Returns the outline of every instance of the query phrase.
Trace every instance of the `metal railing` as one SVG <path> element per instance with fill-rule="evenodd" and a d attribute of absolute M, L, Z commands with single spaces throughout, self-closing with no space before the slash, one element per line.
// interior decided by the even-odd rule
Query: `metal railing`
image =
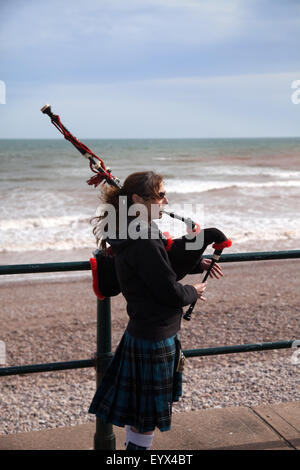
<path fill-rule="evenodd" d="M 102 301 L 97 299 L 97 350 L 95 359 L 76 360 L 72 361 L 26 365 L 20 366 L 4 367 L 0 368 L 0 376 L 4 376 L 64 370 L 81 368 L 96 367 L 96 386 L 98 387 L 105 371 L 113 355 L 111 348 L 111 311 L 110 298 L 106 298 Z M 295 340 L 285 340 L 287 341 L 264 342 L 260 343 L 248 344 L 231 345 L 208 348 L 185 350 L 183 352 L 186 357 L 191 357 L 238 353 L 259 351 L 291 348 Z M 12 265 L 0 266 L 0 275 L 6 275 L 30 273 L 37 273 L 90 270 L 90 263 L 86 261 L 80 262 L 70 262 Z M 220 257 L 219 262 L 233 262 L 256 261 L 288 259 L 300 258 L 300 250 L 290 250 L 288 251 L 266 252 L 238 253 L 223 255 Z M 94 436 L 94 450 L 115 450 L 115 438 L 112 425 L 108 423 L 104 423 L 100 418 L 96 417 L 96 428 Z M 205 255 L 205 258 L 211 259 L 212 255 Z"/>

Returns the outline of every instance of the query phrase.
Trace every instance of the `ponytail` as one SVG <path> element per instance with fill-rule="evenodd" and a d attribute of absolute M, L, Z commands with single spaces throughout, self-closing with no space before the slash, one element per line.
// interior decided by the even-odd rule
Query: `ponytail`
<path fill-rule="evenodd" d="M 119 232 L 119 200 L 120 196 L 125 196 L 128 198 L 127 203 L 127 207 L 129 207 L 133 204 L 132 197 L 133 193 L 139 195 L 145 199 L 150 198 L 157 198 L 158 196 L 160 186 L 163 180 L 162 176 L 152 171 L 146 171 L 142 172 L 137 172 L 133 173 L 126 178 L 121 189 L 120 187 L 104 185 L 101 187 L 100 200 L 102 204 L 109 204 L 114 207 L 116 214 L 116 231 Z M 105 239 L 103 239 L 102 228 L 100 223 L 107 215 L 105 211 L 104 213 L 91 219 L 91 222 L 94 226 L 93 231 L 96 241 L 97 247 L 102 250 L 105 255 L 107 248 Z"/>

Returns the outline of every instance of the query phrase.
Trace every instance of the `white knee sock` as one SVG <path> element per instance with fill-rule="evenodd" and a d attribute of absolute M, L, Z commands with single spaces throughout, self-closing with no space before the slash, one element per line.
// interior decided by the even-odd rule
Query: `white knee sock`
<path fill-rule="evenodd" d="M 152 434 L 143 434 L 132 431 L 131 426 L 126 425 L 126 445 L 127 447 L 129 441 L 139 446 L 145 447 L 148 451 L 151 447 L 154 435 L 154 431 Z"/>

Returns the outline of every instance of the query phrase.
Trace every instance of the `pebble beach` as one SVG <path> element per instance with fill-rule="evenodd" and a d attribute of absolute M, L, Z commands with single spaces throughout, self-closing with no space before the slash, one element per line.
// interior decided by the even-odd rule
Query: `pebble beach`
<path fill-rule="evenodd" d="M 163 175 L 169 202 L 168 210 L 192 218 L 203 227 L 218 227 L 234 242 L 228 253 L 274 251 L 299 249 L 300 232 L 299 209 L 300 193 L 299 138 L 253 138 L 249 139 L 183 139 L 89 140 L 87 145 L 99 154 L 103 154 L 115 174 L 122 182 L 130 172 L 154 169 Z M 85 183 L 91 175 L 86 162 L 62 139 L 20 140 L 1 140 L 1 156 L 0 265 L 88 261 L 96 245 L 89 220 L 98 212 L 99 192 Z M 1 276 L 0 341 L 6 346 L 6 360 L 0 367 L 91 359 L 96 351 L 96 298 L 92 290 L 91 271 L 11 275 Z M 299 306 L 299 278 L 300 258 L 290 260 L 222 263 L 224 279 L 209 279 L 205 303 L 197 301 L 191 322 L 182 321 L 180 336 L 183 349 L 194 349 L 217 346 L 300 339 Z M 290 348 L 271 351 L 188 358 L 183 377 L 183 397 L 173 408 L 174 413 L 208 408 L 246 406 L 296 401 L 300 399 L 299 366 L 292 361 L 294 352 Z M 94 422 L 96 417 L 87 413 L 96 388 L 95 372 L 93 368 L 0 377 L 0 434 L 7 434 Z M 111 299 L 112 325 L 112 352 L 120 341 L 128 321 L 125 299 L 120 295 Z M 161 229 L 175 237 L 186 232 L 182 222 L 163 216 Z M 202 275 L 188 276 L 180 282 L 193 284 L 202 280 Z M 204 254 L 211 254 L 211 248 Z"/>
<path fill-rule="evenodd" d="M 205 302 L 197 302 L 191 322 L 183 320 L 180 335 L 183 350 L 217 346 L 300 339 L 299 315 L 300 311 L 299 272 L 300 260 L 292 260 L 222 263 L 224 278 L 218 280 L 209 278 Z M 96 350 L 96 299 L 91 287 L 91 273 L 87 272 L 82 278 L 43 279 L 42 275 L 37 279 L 17 280 L 7 275 L 0 286 L 2 304 L 0 313 L 1 329 L 1 339 L 6 346 L 6 366 L 66 361 L 91 358 Z M 183 376 L 183 394 L 180 401 L 173 406 L 173 414 L 206 408 L 248 406 L 296 401 L 300 399 L 299 361 L 292 361 L 295 350 L 283 349 L 270 351 L 239 353 L 186 359 L 186 364 Z M 0 433 L 4 434 L 76 425 L 95 421 L 95 417 L 87 412 L 96 387 L 94 367 L 83 369 L 0 377 L 0 396 L 1 410 Z M 114 351 L 127 325 L 126 300 L 120 295 L 111 299 L 112 325 L 112 350 Z M 193 283 L 201 281 L 201 274 L 185 277 L 182 283 Z"/>

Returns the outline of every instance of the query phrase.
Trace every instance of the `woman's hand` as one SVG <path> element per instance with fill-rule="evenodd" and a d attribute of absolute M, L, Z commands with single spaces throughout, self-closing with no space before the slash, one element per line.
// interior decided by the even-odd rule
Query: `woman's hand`
<path fill-rule="evenodd" d="M 219 279 L 219 276 L 224 277 L 224 275 L 221 268 L 218 263 L 214 263 L 214 264 L 209 275 L 212 279 L 214 277 L 218 279 Z M 209 268 L 212 261 L 213 260 L 203 258 L 201 261 L 201 265 L 203 269 L 207 271 Z"/>
<path fill-rule="evenodd" d="M 196 284 L 193 285 L 196 290 L 198 295 L 198 299 L 205 301 L 206 299 L 207 298 L 203 297 L 203 293 L 206 288 L 206 282 L 202 283 Z"/>

